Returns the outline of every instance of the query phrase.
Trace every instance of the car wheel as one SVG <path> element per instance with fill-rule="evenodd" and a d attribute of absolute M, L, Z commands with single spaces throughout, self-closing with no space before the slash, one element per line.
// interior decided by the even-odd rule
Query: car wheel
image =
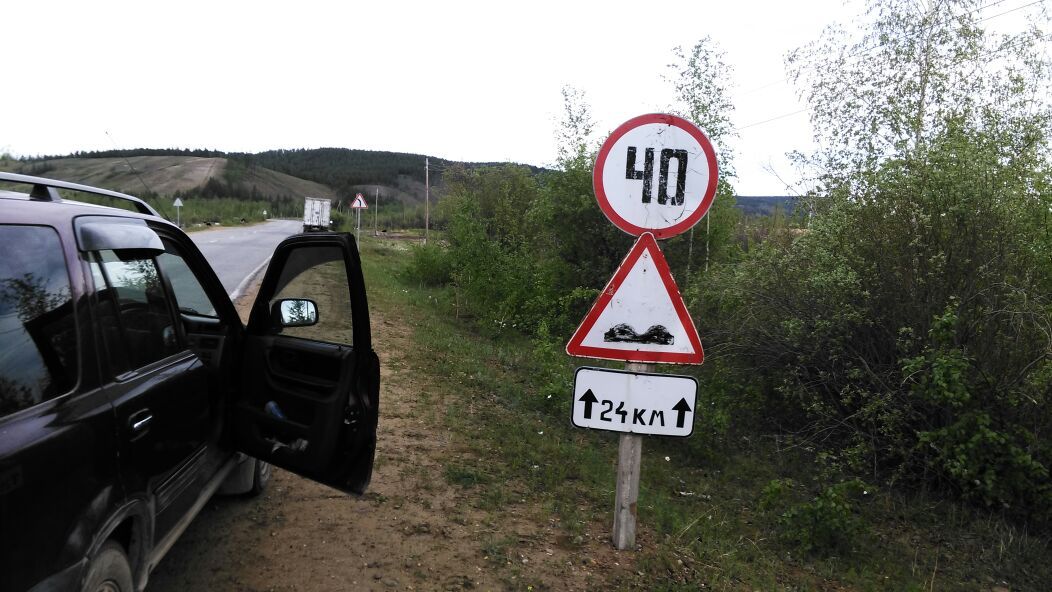
<path fill-rule="evenodd" d="M 256 459 L 253 474 L 253 478 L 252 487 L 248 493 L 249 496 L 258 496 L 265 490 L 270 481 L 272 476 L 273 468 L 269 463 Z"/>
<path fill-rule="evenodd" d="M 132 592 L 133 588 L 131 568 L 125 552 L 120 545 L 113 541 L 107 541 L 92 560 L 89 566 L 83 589 L 84 592 Z"/>

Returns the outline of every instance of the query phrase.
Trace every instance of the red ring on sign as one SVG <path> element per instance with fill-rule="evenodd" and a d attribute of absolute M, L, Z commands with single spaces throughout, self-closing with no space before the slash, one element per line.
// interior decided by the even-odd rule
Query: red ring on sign
<path fill-rule="evenodd" d="M 718 179 L 718 170 L 715 151 L 710 141 L 696 125 L 680 117 L 668 114 L 646 114 L 630 119 L 618 127 L 601 146 L 593 171 L 593 188 L 600 208 L 609 220 L 618 228 L 633 236 L 638 236 L 646 232 L 654 233 L 656 239 L 666 239 L 690 229 L 706 215 L 715 197 Z M 698 207 L 689 217 L 674 225 L 663 228 L 641 227 L 626 220 L 615 211 L 611 204 L 603 186 L 602 172 L 605 168 L 607 158 L 615 143 L 628 132 L 640 126 L 655 123 L 675 126 L 686 132 L 698 142 L 704 152 L 709 171 L 709 179 L 701 202 Z"/>

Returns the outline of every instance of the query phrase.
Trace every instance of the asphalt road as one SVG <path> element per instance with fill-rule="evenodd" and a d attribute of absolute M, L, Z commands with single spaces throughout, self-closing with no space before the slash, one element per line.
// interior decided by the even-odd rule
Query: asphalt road
<path fill-rule="evenodd" d="M 224 287 L 233 300 L 240 295 L 240 291 L 255 272 L 262 271 L 279 242 L 288 236 L 302 231 L 302 222 L 297 220 L 271 220 L 259 225 L 218 228 L 190 233 L 190 237 L 197 245 L 216 272 Z"/>

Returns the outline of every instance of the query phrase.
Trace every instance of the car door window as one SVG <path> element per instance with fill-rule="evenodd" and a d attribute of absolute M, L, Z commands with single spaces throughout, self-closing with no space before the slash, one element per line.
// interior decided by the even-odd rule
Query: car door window
<path fill-rule="evenodd" d="M 182 313 L 213 318 L 218 318 L 215 305 L 209 297 L 198 279 L 174 245 L 165 240 L 165 246 L 168 251 L 157 256 L 157 264 L 170 282 L 178 310 Z"/>
<path fill-rule="evenodd" d="M 306 299 L 314 301 L 317 306 L 317 323 L 309 326 L 285 327 L 279 330 L 282 335 L 311 339 L 333 343 L 352 344 L 352 313 L 347 274 L 342 251 L 337 247 L 318 247 L 307 249 L 298 249 L 291 252 L 278 282 L 278 289 L 269 304 L 272 310 L 275 303 L 284 299 Z"/>
<path fill-rule="evenodd" d="M 178 352 L 181 348 L 168 300 L 153 257 L 135 250 L 129 251 L 94 251 L 91 262 L 92 273 L 96 286 L 98 316 L 114 375 L 143 367 Z"/>
<path fill-rule="evenodd" d="M 77 344 L 69 277 L 57 231 L 48 227 L 5 225 L 0 227 L 0 244 L 4 245 L 4 253 L 0 260 L 0 417 L 66 393 L 73 387 L 77 378 Z"/>

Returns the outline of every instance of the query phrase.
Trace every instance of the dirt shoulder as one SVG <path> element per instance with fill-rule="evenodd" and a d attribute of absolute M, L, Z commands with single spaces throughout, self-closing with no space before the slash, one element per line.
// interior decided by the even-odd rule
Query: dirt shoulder
<path fill-rule="evenodd" d="M 374 341 L 382 363 L 381 411 L 376 466 L 368 494 L 358 499 L 279 470 L 264 495 L 256 499 L 217 498 L 209 503 L 154 573 L 148 589 L 152 592 L 195 590 L 237 591 L 436 590 L 576 590 L 609 589 L 604 583 L 631 570 L 632 554 L 615 554 L 608 545 L 605 525 L 595 524 L 569 542 L 563 529 L 538 501 L 508 485 L 513 494 L 499 504 L 483 503 L 478 489 L 464 486 L 449 476 L 448 467 L 472 453 L 460 436 L 446 428 L 441 397 L 419 395 L 442 377 L 428 376 L 413 362 L 420 355 L 408 317 L 375 305 L 371 311 Z M 237 305 L 245 317 L 250 299 L 242 297 Z"/>

